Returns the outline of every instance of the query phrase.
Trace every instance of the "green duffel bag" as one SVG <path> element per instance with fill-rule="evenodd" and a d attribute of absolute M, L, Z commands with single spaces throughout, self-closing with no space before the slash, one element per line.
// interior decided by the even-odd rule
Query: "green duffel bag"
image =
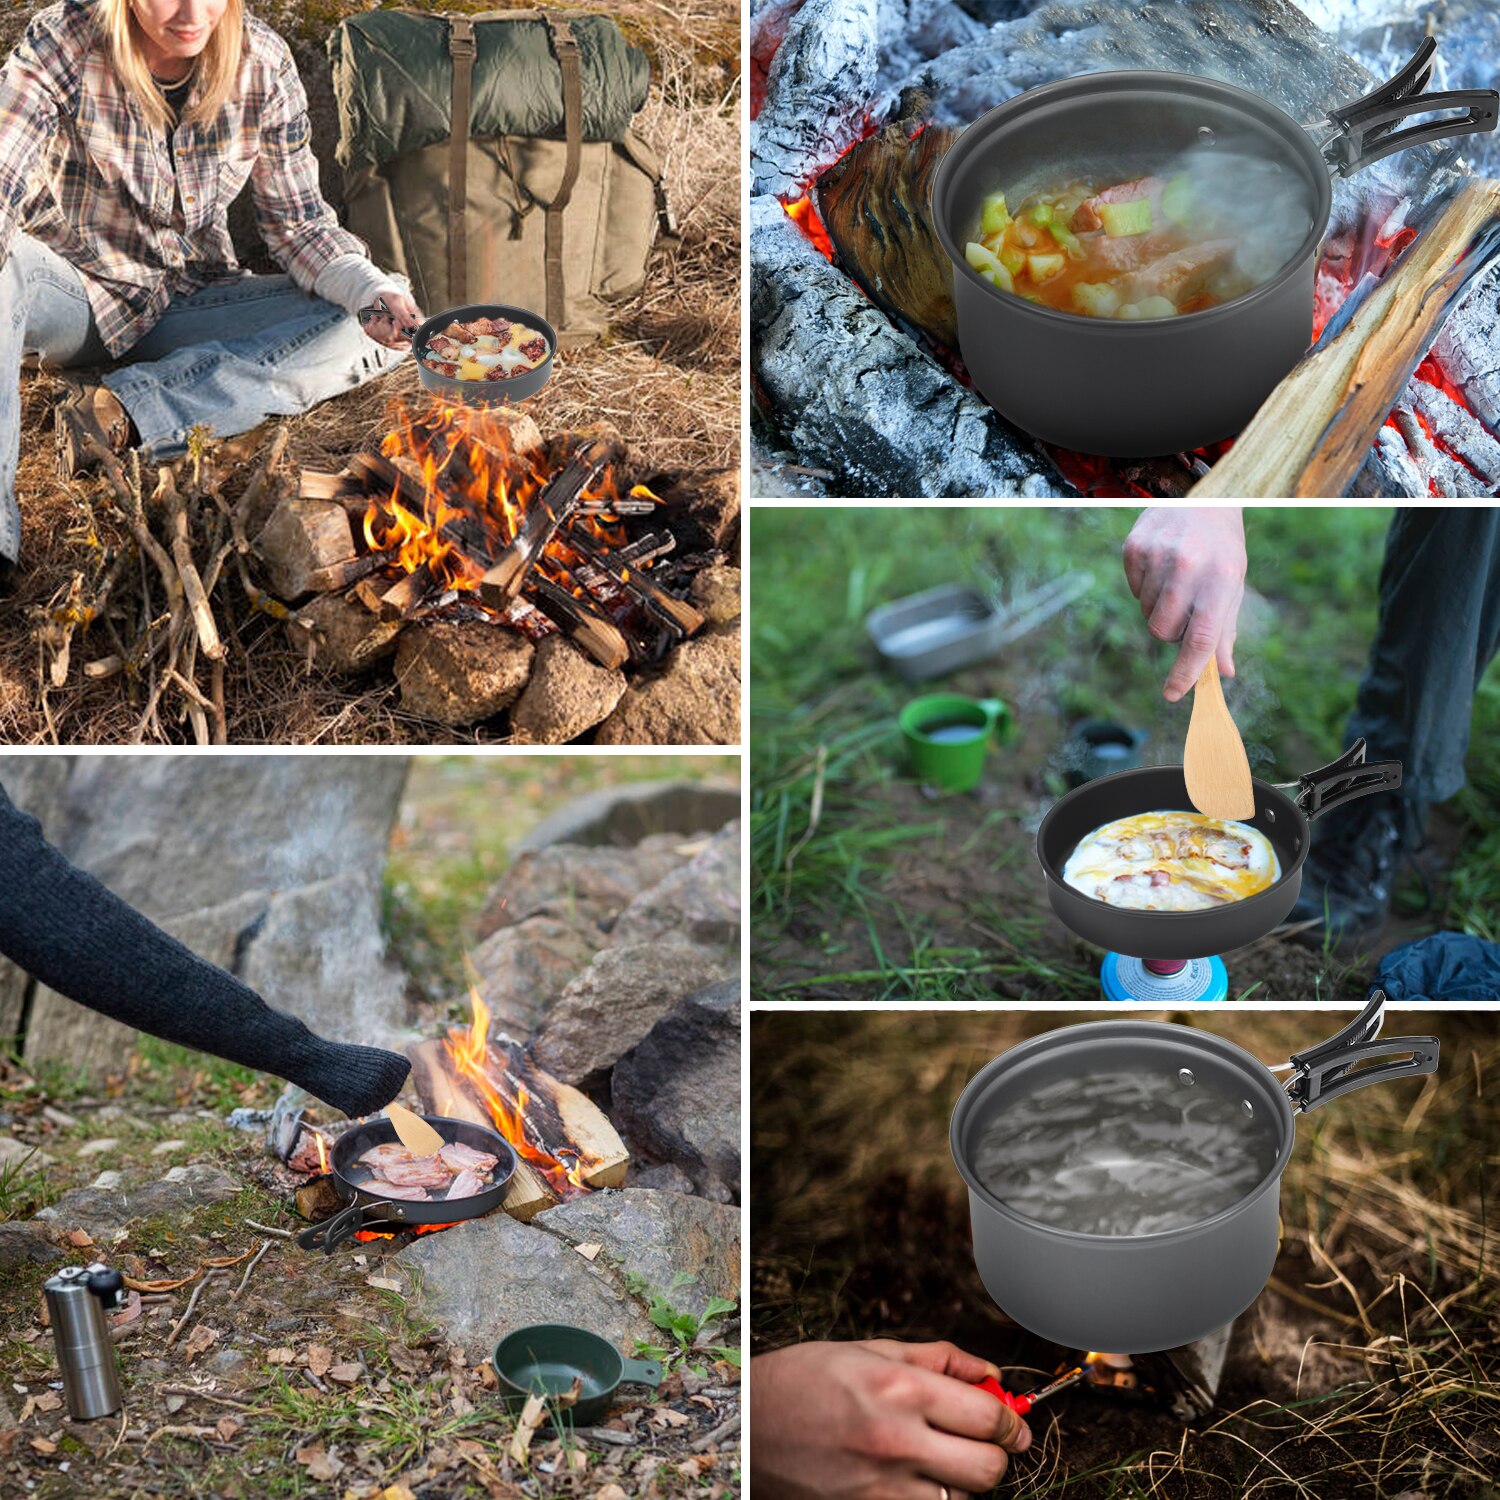
<path fill-rule="evenodd" d="M 468 16 L 379 9 L 341 21 L 328 42 L 339 121 L 338 161 L 344 169 L 347 225 L 368 244 L 376 263 L 409 276 L 417 302 L 428 312 L 485 300 L 529 307 L 545 315 L 567 347 L 597 338 L 608 326 L 610 305 L 639 291 L 656 234 L 673 232 L 658 159 L 632 125 L 650 86 L 648 62 L 608 17 L 529 10 L 486 12 Z"/>

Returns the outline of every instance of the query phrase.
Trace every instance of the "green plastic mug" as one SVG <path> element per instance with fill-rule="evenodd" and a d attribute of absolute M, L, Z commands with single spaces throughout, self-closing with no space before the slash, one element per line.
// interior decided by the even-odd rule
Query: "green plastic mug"
<path fill-rule="evenodd" d="M 590 1426 L 604 1417 L 619 1385 L 628 1383 L 657 1388 L 664 1372 L 660 1362 L 625 1359 L 605 1338 L 574 1325 L 538 1324 L 518 1328 L 498 1341 L 492 1360 L 506 1409 L 519 1413 L 528 1397 L 536 1393 L 551 1397 L 567 1394 L 575 1378 L 581 1380 L 581 1392 L 575 1404 L 551 1415 L 572 1426 Z"/>
<path fill-rule="evenodd" d="M 914 771 L 924 783 L 951 791 L 967 791 L 979 782 L 991 737 L 998 737 L 1003 744 L 1014 736 L 1014 721 L 1008 706 L 1000 699 L 975 699 L 956 694 L 931 694 L 909 701 L 900 712 L 899 721 Z"/>

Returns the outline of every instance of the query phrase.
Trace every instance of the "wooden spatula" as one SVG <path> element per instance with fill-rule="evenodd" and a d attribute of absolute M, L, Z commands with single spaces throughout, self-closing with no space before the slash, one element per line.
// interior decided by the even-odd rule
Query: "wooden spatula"
<path fill-rule="evenodd" d="M 1184 752 L 1184 771 L 1188 795 L 1196 810 L 1212 818 L 1245 820 L 1254 816 L 1255 806 L 1251 775 L 1243 742 L 1224 701 L 1216 660 L 1211 656 L 1196 683 L 1191 717 Z"/>
<path fill-rule="evenodd" d="M 391 1122 L 401 1143 L 416 1156 L 423 1157 L 435 1154 L 445 1143 L 442 1137 L 431 1125 L 408 1109 L 395 1103 L 386 1106 L 386 1115 Z"/>

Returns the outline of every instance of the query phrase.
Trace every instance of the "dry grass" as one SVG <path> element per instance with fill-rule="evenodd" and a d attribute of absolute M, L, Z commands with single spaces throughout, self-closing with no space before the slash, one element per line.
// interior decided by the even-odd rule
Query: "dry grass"
<path fill-rule="evenodd" d="M 643 291 L 620 311 L 609 339 L 565 356 L 534 413 L 549 434 L 606 420 L 621 430 L 643 477 L 739 467 L 739 8 L 726 0 L 679 9 L 632 0 L 610 13 L 652 57 L 652 93 L 636 124 L 661 155 L 681 239 L 657 246 Z M 75 639 L 71 672 L 62 688 L 47 689 L 39 628 L 78 572 L 90 585 L 99 573 L 100 548 L 124 543 L 108 515 L 104 487 L 93 480 L 61 483 L 52 465 L 51 413 L 63 387 L 45 375 L 26 375 L 22 383 L 22 452 L 18 480 L 23 522 L 22 573 L 13 597 L 0 608 L 0 737 L 12 744 L 118 743 L 128 738 L 139 716 L 135 687 L 119 678 L 97 683 L 81 677 L 81 664 L 112 649 L 97 628 Z M 363 688 L 310 667 L 277 624 L 251 611 L 236 582 L 221 584 L 221 629 L 232 645 L 225 692 L 231 743 L 481 743 L 494 737 L 486 730 L 454 731 L 403 714 L 388 676 Z M 289 422 L 293 461 L 332 468 L 384 429 L 387 402 L 420 389 L 410 365 Z M 330 0 L 312 5 L 256 8 L 292 40 L 304 69 L 320 65 L 322 38 L 343 14 L 364 7 Z M 9 46 L 36 5 L 30 1 L 0 20 L 0 46 Z M 166 729 L 177 742 L 190 738 L 185 720 Z M 468 3 L 440 8 L 493 9 Z"/>
<path fill-rule="evenodd" d="M 1495 1090 L 1500 1042 L 1490 1016 L 1390 1014 L 1385 1033 L 1436 1032 L 1444 1043 L 1441 1072 L 1432 1079 L 1370 1088 L 1305 1118 L 1282 1188 L 1283 1243 L 1271 1286 L 1239 1323 L 1220 1389 L 1219 1411 L 1192 1429 L 1156 1411 L 1073 1394 L 1032 1416 L 1036 1445 L 1001 1487 L 1005 1495 L 1221 1497 L 1467 1496 L 1485 1494 L 1500 1457 L 1500 1288 L 1489 1221 L 1500 1132 Z M 991 1014 L 758 1015 L 752 1028 L 753 1336 L 757 1352 L 799 1339 L 865 1337 L 951 1338 L 1012 1370 L 1049 1370 L 1058 1351 L 1005 1321 L 980 1286 L 968 1248 L 967 1203 L 947 1152 L 947 1115 L 963 1084 L 993 1054 L 1064 1019 L 1060 1015 Z M 1195 1019 L 1272 1063 L 1338 1029 L 1331 1015 L 1218 1011 Z"/>

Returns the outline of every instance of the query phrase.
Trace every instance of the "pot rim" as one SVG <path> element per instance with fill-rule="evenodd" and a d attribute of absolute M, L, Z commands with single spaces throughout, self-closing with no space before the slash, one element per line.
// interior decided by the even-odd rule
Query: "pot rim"
<path fill-rule="evenodd" d="M 1225 911 L 1243 912 L 1257 910 L 1257 905 L 1283 889 L 1287 881 L 1298 875 L 1309 851 L 1310 829 L 1307 815 L 1290 795 L 1273 784 L 1251 778 L 1256 794 L 1278 799 L 1277 810 L 1284 804 L 1301 822 L 1302 845 L 1294 861 L 1288 866 L 1277 849 L 1278 860 L 1282 863 L 1281 876 L 1272 885 L 1252 896 L 1218 907 L 1182 912 L 1143 911 L 1109 905 L 1067 884 L 1044 851 L 1043 840 L 1049 825 L 1066 802 L 1081 799 L 1080 794 L 1107 784 L 1157 771 L 1181 771 L 1181 765 L 1167 764 L 1135 767 L 1093 779 L 1070 791 L 1053 803 L 1038 826 L 1036 837 L 1036 852 L 1046 878 L 1071 896 L 1101 910 L 1128 916 L 1131 920 L 1158 924 Z"/>
<path fill-rule="evenodd" d="M 1080 1246 L 1155 1246 L 1193 1238 L 1216 1228 L 1241 1214 L 1268 1191 L 1277 1191 L 1296 1143 L 1296 1118 L 1283 1086 L 1267 1065 L 1229 1039 L 1171 1022 L 1131 1019 L 1079 1023 L 1054 1029 L 1020 1043 L 991 1059 L 970 1079 L 955 1104 L 950 1119 L 949 1145 L 953 1160 L 970 1193 L 1014 1227 Z M 1127 1236 L 1102 1235 L 1048 1225 L 1032 1219 L 1008 1207 L 976 1177 L 961 1148 L 961 1134 L 976 1099 L 993 1078 L 1026 1057 L 1103 1034 L 1113 1037 L 1158 1037 L 1169 1032 L 1175 1043 L 1216 1054 L 1255 1077 L 1257 1071 L 1270 1080 L 1284 1127 L 1276 1161 L 1259 1183 L 1234 1203 L 1212 1215 L 1181 1227 Z"/>
<path fill-rule="evenodd" d="M 1309 256 L 1316 257 L 1328 225 L 1332 202 L 1331 185 L 1321 156 L 1316 157 L 1320 172 L 1312 178 L 1321 211 L 1296 251 L 1273 277 L 1238 297 L 1217 306 L 1161 319 L 1124 320 L 1088 317 L 1059 310 L 998 290 L 969 266 L 941 204 L 951 180 L 964 161 L 995 126 L 1064 95 L 1096 93 L 1102 87 L 1140 88 L 1170 84 L 1180 91 L 1234 101 L 1263 119 L 1268 111 L 1291 124 L 1306 142 L 1309 166 L 1317 150 L 1306 129 L 1277 106 L 1238 86 L 1200 75 L 1139 68 L 1077 75 L 1031 88 L 980 115 L 964 131 L 940 162 L 932 184 L 933 225 L 955 271 L 1005 308 L 1038 320 L 1041 327 L 1077 327 L 1080 323 L 1101 330 L 1105 337 L 1139 336 L 1139 329 L 1165 330 L 1202 327 L 1238 314 L 1267 299 L 1302 272 Z"/>

